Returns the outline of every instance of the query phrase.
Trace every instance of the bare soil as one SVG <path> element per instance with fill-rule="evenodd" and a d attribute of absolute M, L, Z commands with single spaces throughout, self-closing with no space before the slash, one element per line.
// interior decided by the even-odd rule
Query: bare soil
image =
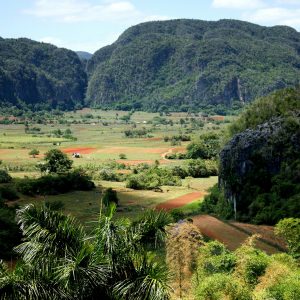
<path fill-rule="evenodd" d="M 253 231 L 249 234 L 244 231 L 239 230 L 239 229 L 228 224 L 214 217 L 207 215 L 199 215 L 192 218 L 195 225 L 199 228 L 203 235 L 208 237 L 219 241 L 223 243 L 227 246 L 229 250 L 234 250 L 238 248 L 247 238 L 256 233 L 261 234 L 261 230 L 258 230 L 259 227 L 254 230 L 255 227 L 252 227 Z M 258 248 L 268 253 L 268 254 L 272 254 L 280 252 L 278 248 L 267 243 L 261 240 L 257 240 L 256 245 Z M 262 234 L 262 238 L 264 237 Z"/>
<path fill-rule="evenodd" d="M 159 204 L 156 207 L 157 210 L 163 209 L 169 211 L 167 210 L 172 210 L 172 209 L 181 207 L 198 199 L 206 195 L 206 193 L 204 192 L 194 192 L 187 194 L 167 201 Z"/>

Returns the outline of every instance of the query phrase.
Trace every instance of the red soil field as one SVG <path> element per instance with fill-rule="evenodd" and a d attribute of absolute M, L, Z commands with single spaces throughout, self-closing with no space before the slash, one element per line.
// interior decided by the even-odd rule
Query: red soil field
<path fill-rule="evenodd" d="M 76 148 L 69 148 L 63 149 L 61 150 L 65 153 L 72 153 L 89 154 L 94 152 L 98 149 L 94 148 L 82 147 L 78 147 Z"/>
<path fill-rule="evenodd" d="M 187 194 L 164 202 L 156 206 L 157 211 L 158 210 L 162 209 L 167 210 L 171 210 L 175 208 L 178 208 L 194 201 L 206 195 L 206 193 L 204 192 L 193 192 L 188 194 Z"/>
<path fill-rule="evenodd" d="M 158 137 L 157 138 L 153 137 L 154 138 L 147 138 L 143 140 L 148 141 L 160 141 L 163 139 Z"/>
<path fill-rule="evenodd" d="M 153 164 L 154 164 L 155 161 L 153 160 L 117 160 L 118 163 L 122 163 L 129 166 L 133 165 L 137 165 L 142 163 Z M 166 160 L 159 160 L 159 163 L 162 164 L 166 164 L 171 163 Z"/>
<path fill-rule="evenodd" d="M 236 228 L 218 219 L 208 215 L 197 215 L 199 216 L 192 217 L 194 225 L 198 227 L 202 233 L 204 235 L 212 239 L 218 240 L 223 243 L 227 246 L 229 250 L 234 250 L 238 248 L 251 234 L 247 234 L 247 233 Z M 277 247 L 270 245 L 266 243 L 261 240 L 257 240 L 256 245 L 259 249 L 263 250 L 269 254 L 272 254 L 280 252 Z M 258 232 L 253 231 L 252 233 L 259 233 L 263 236 L 264 235 L 257 231 Z"/>
<path fill-rule="evenodd" d="M 212 117 L 208 117 L 211 119 L 217 121 L 224 121 L 225 117 L 223 116 L 210 116 Z"/>

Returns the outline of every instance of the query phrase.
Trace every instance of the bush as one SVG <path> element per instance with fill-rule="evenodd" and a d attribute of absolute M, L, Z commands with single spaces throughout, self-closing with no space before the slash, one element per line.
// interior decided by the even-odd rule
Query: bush
<path fill-rule="evenodd" d="M 117 196 L 117 192 L 111 188 L 107 188 L 109 189 L 106 189 L 102 197 L 102 201 L 105 206 L 107 207 L 111 204 L 109 203 L 115 203 L 117 206 L 119 202 L 119 200 Z"/>
<path fill-rule="evenodd" d="M 10 186 L 1 186 L 0 189 L 0 196 L 4 199 L 10 201 L 19 199 L 19 197 L 15 188 Z"/>
<path fill-rule="evenodd" d="M 0 170 L 0 183 L 8 183 L 12 181 L 12 177 L 10 176 L 6 170 Z"/>
<path fill-rule="evenodd" d="M 64 174 L 51 174 L 43 176 L 37 179 L 20 179 L 17 183 L 17 188 L 20 193 L 27 195 L 53 195 L 57 194 L 66 193 L 73 190 L 90 190 L 95 187 L 94 183 L 90 179 L 90 177 L 86 175 L 86 173 L 81 170 L 73 170 L 75 171 Z"/>
<path fill-rule="evenodd" d="M 199 178 L 212 176 L 216 176 L 218 173 L 217 165 L 216 161 L 208 160 L 195 159 L 193 160 L 189 160 L 187 163 L 187 170 L 188 176 L 190 176 L 195 178 Z"/>
<path fill-rule="evenodd" d="M 15 208 L 7 207 L 0 198 L 0 246 L 1 244 L 0 251 L 0 259 L 5 259 L 10 260 L 13 255 L 14 257 L 13 247 L 20 243 L 22 235 L 16 221 L 16 217 Z"/>
<path fill-rule="evenodd" d="M 109 181 L 113 181 L 118 182 L 123 181 L 122 178 L 123 180 L 122 176 L 121 176 L 114 171 L 113 171 L 109 169 L 102 169 L 101 171 L 100 169 L 99 176 L 100 180 Z"/>
<path fill-rule="evenodd" d="M 53 201 L 46 201 L 45 204 L 46 207 L 52 210 L 58 211 L 63 209 L 64 207 L 64 203 L 60 200 L 57 200 Z"/>
<path fill-rule="evenodd" d="M 161 168 L 157 166 L 152 167 L 144 166 L 147 169 L 143 169 L 143 166 L 141 166 L 141 171 L 140 172 L 137 170 L 127 177 L 126 187 L 134 189 L 144 189 L 149 190 L 158 188 L 163 185 L 172 186 L 181 186 L 181 181 L 179 177 L 173 175 L 171 170 L 166 168 Z"/>
<path fill-rule="evenodd" d="M 120 159 L 127 159 L 126 154 L 122 153 L 120 153 L 119 156 Z"/>

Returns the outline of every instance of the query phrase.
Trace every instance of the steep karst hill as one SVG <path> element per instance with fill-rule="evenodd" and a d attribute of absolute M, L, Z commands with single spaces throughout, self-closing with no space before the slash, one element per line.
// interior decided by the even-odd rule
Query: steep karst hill
<path fill-rule="evenodd" d="M 3 106 L 6 103 L 13 104 L 26 105 L 30 104 L 42 107 L 48 106 L 54 108 L 71 109 L 77 104 L 83 104 L 87 82 L 87 77 L 83 66 L 75 52 L 66 49 L 58 48 L 52 45 L 38 42 L 23 38 L 19 39 L 4 39 L 0 38 L 0 101 Z"/>
<path fill-rule="evenodd" d="M 219 187 L 219 193 L 215 188 L 212 195 L 205 200 L 203 208 L 206 212 L 215 213 L 226 218 L 237 217 L 238 220 L 264 224 L 276 224 L 280 219 L 288 217 L 300 217 L 300 87 L 281 90 L 254 101 L 246 111 L 229 128 L 229 140 L 220 154 Z"/>
<path fill-rule="evenodd" d="M 86 101 L 89 105 L 123 108 L 123 109 L 140 108 L 154 110 L 164 107 L 175 110 L 198 109 L 211 105 L 230 106 L 234 100 L 238 105 L 281 88 L 297 84 L 300 73 L 300 33 L 293 29 L 285 26 L 265 27 L 245 22 L 233 20 L 207 21 L 179 19 L 181 20 L 161 21 L 144 23 L 131 27 L 122 34 L 116 42 L 97 51 L 89 61 L 87 68 L 89 79 Z"/>

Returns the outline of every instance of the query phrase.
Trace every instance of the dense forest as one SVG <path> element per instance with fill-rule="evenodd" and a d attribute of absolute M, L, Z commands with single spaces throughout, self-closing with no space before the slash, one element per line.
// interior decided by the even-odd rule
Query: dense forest
<path fill-rule="evenodd" d="M 231 218 L 235 216 L 240 220 L 266 224 L 274 224 L 284 217 L 300 217 L 300 189 L 299 185 L 300 163 L 300 88 L 282 90 L 257 100 L 229 127 L 229 140 L 220 154 L 219 188 L 215 187 L 207 198 L 202 207 L 204 211 L 218 214 L 223 217 Z"/>
<path fill-rule="evenodd" d="M 0 39 L 0 103 L 11 103 L 20 107 L 50 108 L 71 109 L 75 107 L 88 106 L 104 108 L 114 108 L 123 110 L 172 111 L 203 111 L 226 115 L 230 109 L 238 109 L 258 96 L 266 95 L 275 90 L 297 84 L 300 73 L 300 35 L 296 30 L 285 26 L 265 27 L 245 22 L 233 20 L 222 20 L 215 22 L 182 19 L 167 21 L 148 22 L 131 27 L 122 34 L 116 42 L 97 51 L 93 56 L 86 52 L 75 52 L 27 39 Z"/>
<path fill-rule="evenodd" d="M 298 81 L 300 70 L 300 34 L 293 29 L 285 26 L 265 27 L 245 22 L 233 20 L 222 20 L 215 22 L 182 19 L 176 20 L 142 23 L 125 31 L 116 42 L 97 51 L 89 61 L 87 70 L 89 78 L 86 101 L 88 105 L 103 107 L 126 109 L 139 109 L 155 111 L 164 109 L 185 111 L 189 109 L 193 111 L 208 109 L 213 105 L 216 113 L 224 113 L 226 107 L 242 105 L 259 96 L 268 94 L 272 91 L 294 84 Z"/>
<path fill-rule="evenodd" d="M 87 82 L 87 78 L 82 64 L 78 56 L 73 51 L 56 47 L 52 45 L 33 41 L 25 38 L 17 39 L 4 39 L 0 38 L 0 104 L 4 105 L 8 103 L 21 107 L 28 107 L 34 109 L 56 108 L 63 109 L 73 109 L 76 105 L 82 106 L 84 99 Z"/>

